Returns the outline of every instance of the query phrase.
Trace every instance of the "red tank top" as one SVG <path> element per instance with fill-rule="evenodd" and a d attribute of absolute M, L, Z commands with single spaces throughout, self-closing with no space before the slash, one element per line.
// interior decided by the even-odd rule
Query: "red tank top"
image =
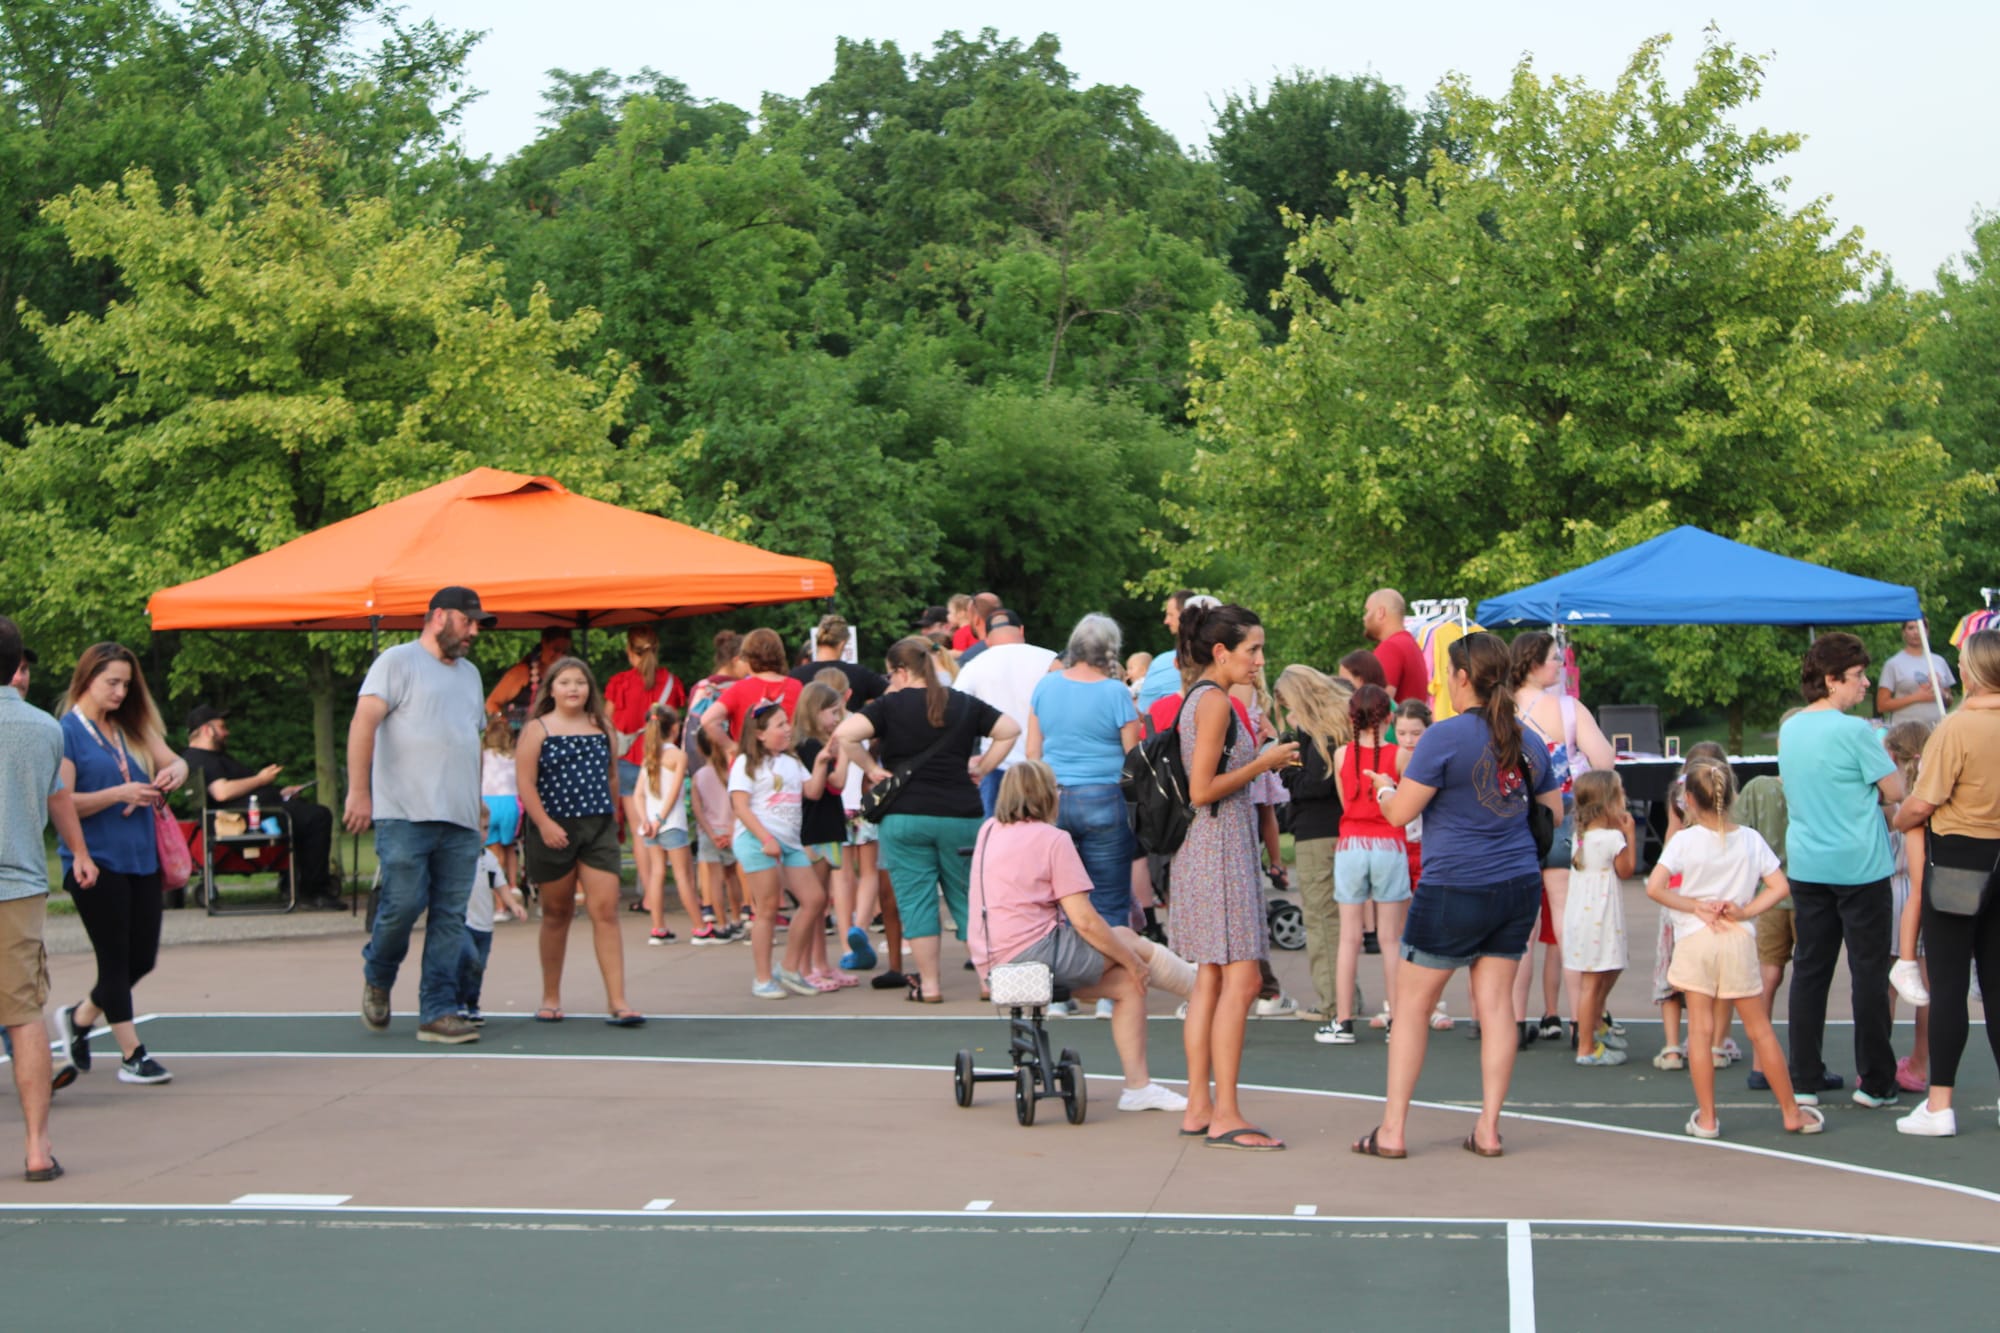
<path fill-rule="evenodd" d="M 1369 770 L 1393 780 L 1399 777 L 1398 747 L 1393 744 L 1380 744 L 1366 747 L 1350 742 L 1338 778 L 1343 807 L 1339 828 L 1340 838 L 1403 840 L 1403 832 L 1384 818 L 1377 799 L 1375 783 L 1363 775 Z"/>

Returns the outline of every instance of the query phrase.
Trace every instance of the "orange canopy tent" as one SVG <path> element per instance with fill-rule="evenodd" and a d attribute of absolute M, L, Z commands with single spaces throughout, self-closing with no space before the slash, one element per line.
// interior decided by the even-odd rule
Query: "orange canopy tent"
<path fill-rule="evenodd" d="M 432 593 L 448 585 L 470 586 L 503 628 L 612 626 L 830 596 L 837 586 L 834 570 L 823 562 L 779 555 L 678 523 L 575 495 L 551 478 L 481 468 L 312 533 L 213 574 L 154 594 L 147 606 L 154 630 L 336 630 L 421 628 Z"/>

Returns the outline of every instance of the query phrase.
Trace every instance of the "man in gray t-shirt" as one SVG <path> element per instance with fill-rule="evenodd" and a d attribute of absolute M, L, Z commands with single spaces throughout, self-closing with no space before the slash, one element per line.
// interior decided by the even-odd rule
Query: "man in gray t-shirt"
<path fill-rule="evenodd" d="M 382 652 L 365 677 L 350 730 L 345 826 L 354 833 L 374 825 L 379 873 L 378 905 L 364 957 L 363 1023 L 372 1031 L 386 1030 L 390 1017 L 390 994 L 417 918 L 427 916 L 419 996 L 418 1041 L 457 1044 L 478 1040 L 478 1028 L 457 1013 L 457 978 L 464 937 L 464 912 L 480 854 L 480 736 L 486 717 L 479 673 L 465 658 L 480 631 L 496 622 L 469 587 L 449 587 L 432 597 L 421 638 Z"/>
<path fill-rule="evenodd" d="M 1906 621 L 1902 628 L 1903 650 L 1885 661 L 1880 672 L 1877 691 L 1877 713 L 1886 722 L 1919 721 L 1934 726 L 1943 719 L 1945 709 L 1939 707 L 1937 700 L 1940 693 L 1948 709 L 1956 678 L 1943 657 L 1935 653 L 1926 656 L 1923 645 L 1922 621 Z M 1933 693 L 1933 679 L 1938 692 Z"/>

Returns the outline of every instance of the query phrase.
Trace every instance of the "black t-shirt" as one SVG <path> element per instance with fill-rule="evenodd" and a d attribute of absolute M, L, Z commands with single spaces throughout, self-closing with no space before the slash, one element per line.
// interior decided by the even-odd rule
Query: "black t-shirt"
<path fill-rule="evenodd" d="M 204 789 L 216 781 L 233 781 L 254 776 L 259 770 L 244 763 L 228 753 L 189 746 L 182 753 L 191 770 L 201 772 Z M 282 793 L 276 784 L 266 784 L 253 790 L 262 807 L 282 805 Z M 213 796 L 209 797 L 210 804 L 225 804 L 233 808 L 245 808 L 251 793 L 247 793 L 227 803 L 217 802 Z"/>
<path fill-rule="evenodd" d="M 1294 841 L 1303 841 L 1336 838 L 1343 807 L 1335 777 L 1321 760 L 1318 749 L 1310 737 L 1302 737 L 1301 765 L 1278 770 L 1291 799 Z"/>
<path fill-rule="evenodd" d="M 801 842 L 805 845 L 840 844 L 846 841 L 846 819 L 842 791 L 831 783 L 830 775 L 825 791 L 819 799 L 806 798 L 802 799 Z M 796 757 L 809 773 L 825 745 L 819 740 L 802 740 L 795 747 Z"/>
<path fill-rule="evenodd" d="M 797 667 L 789 673 L 792 678 L 807 684 L 812 683 L 820 671 L 830 668 L 838 669 L 847 677 L 850 693 L 848 704 L 849 711 L 859 711 L 883 695 L 889 686 L 886 677 L 860 665 L 842 660 L 808 662 Z"/>
<path fill-rule="evenodd" d="M 1004 714 L 982 700 L 949 690 L 945 726 L 933 729 L 928 720 L 926 689 L 919 686 L 888 693 L 862 710 L 878 737 L 880 763 L 896 773 L 944 736 L 946 742 L 913 776 L 890 813 L 978 819 L 984 814 L 978 791 L 968 773 L 968 761 Z"/>

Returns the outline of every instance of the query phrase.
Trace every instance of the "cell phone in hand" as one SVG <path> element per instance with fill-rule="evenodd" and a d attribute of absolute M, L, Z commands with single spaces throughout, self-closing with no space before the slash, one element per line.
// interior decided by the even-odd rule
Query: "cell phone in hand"
<path fill-rule="evenodd" d="M 316 784 L 316 779 L 300 785 L 294 793 L 294 796 L 302 795 L 313 788 Z"/>

